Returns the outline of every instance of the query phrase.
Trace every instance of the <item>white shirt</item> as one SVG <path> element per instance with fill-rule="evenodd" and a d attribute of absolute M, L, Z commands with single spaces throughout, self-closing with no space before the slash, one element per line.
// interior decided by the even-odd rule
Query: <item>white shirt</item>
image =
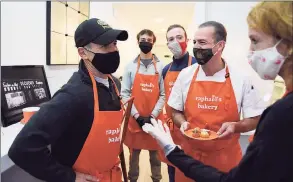
<path fill-rule="evenodd" d="M 262 114 L 266 107 L 264 102 L 257 89 L 253 86 L 251 81 L 249 77 L 244 74 L 241 70 L 234 67 L 227 65 L 230 73 L 230 77 L 232 85 L 236 99 L 239 115 L 242 110 L 243 118 L 248 118 L 258 116 Z M 194 64 L 186 68 L 181 71 L 172 89 L 171 94 L 168 101 L 168 105 L 173 108 L 180 111 L 184 111 L 186 101 L 189 88 L 195 72 L 199 65 L 198 64 Z M 212 76 L 206 76 L 204 72 L 200 66 L 196 81 L 205 81 L 224 82 L 225 80 L 226 68 L 219 71 Z"/>
<path fill-rule="evenodd" d="M 101 83 L 107 87 L 109 88 L 109 82 L 108 78 L 104 79 L 99 77 L 95 77 L 95 80 L 100 83 Z"/>

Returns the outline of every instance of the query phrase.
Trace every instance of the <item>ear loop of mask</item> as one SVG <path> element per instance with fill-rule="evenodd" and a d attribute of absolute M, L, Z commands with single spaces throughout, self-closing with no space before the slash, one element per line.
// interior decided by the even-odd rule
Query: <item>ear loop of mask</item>
<path fill-rule="evenodd" d="M 219 42 L 218 42 L 211 48 L 213 49 Z M 217 52 L 212 55 L 215 56 L 218 52 L 217 50 Z"/>
<path fill-rule="evenodd" d="M 93 52 L 84 47 L 83 47 L 85 50 L 91 53 L 95 54 L 97 54 Z"/>
<path fill-rule="evenodd" d="M 273 47 L 274 50 L 275 48 L 277 52 L 281 55 L 277 48 L 277 47 L 281 42 L 283 39 L 280 39 Z M 284 55 L 284 57 L 285 57 L 285 56 Z M 287 57 L 287 56 L 286 55 L 286 57 Z"/>
<path fill-rule="evenodd" d="M 283 39 L 280 39 L 275 45 L 273 48 L 275 48 L 278 53 L 284 57 L 284 61 L 285 60 L 291 55 L 289 54 L 285 56 L 284 56 L 278 51 L 277 47 L 281 42 Z"/>
<path fill-rule="evenodd" d="M 93 67 L 95 68 L 93 69 L 96 69 L 93 65 L 91 61 L 88 59 L 83 61 L 87 62 L 84 64 L 89 64 Z M 88 71 L 92 72 L 91 73 L 95 75 L 96 73 L 94 72 L 98 70 L 91 70 L 94 68 L 90 68 L 92 69 Z M 83 47 L 85 50 L 95 55 L 95 53 L 91 51 L 84 47 Z"/>
<path fill-rule="evenodd" d="M 283 39 L 281 39 L 275 44 L 274 48 L 275 48 L 280 44 Z"/>

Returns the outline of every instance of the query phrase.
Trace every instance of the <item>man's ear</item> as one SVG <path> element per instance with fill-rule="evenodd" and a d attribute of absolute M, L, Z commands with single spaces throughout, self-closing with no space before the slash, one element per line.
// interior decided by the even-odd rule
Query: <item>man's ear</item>
<path fill-rule="evenodd" d="M 78 49 L 78 53 L 80 57 L 84 60 L 88 60 L 89 59 L 86 53 L 85 52 L 86 50 L 84 48 L 80 47 Z"/>
<path fill-rule="evenodd" d="M 224 41 L 222 41 L 221 44 L 221 49 L 222 53 L 225 47 L 226 42 Z"/>
<path fill-rule="evenodd" d="M 217 50 L 217 52 L 223 52 L 225 44 L 225 42 L 223 41 L 218 42 L 215 46 L 215 47 Z"/>

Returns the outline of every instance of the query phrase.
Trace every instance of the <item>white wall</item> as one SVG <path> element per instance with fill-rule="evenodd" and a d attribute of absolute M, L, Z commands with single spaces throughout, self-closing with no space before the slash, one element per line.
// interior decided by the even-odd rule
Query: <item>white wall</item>
<path fill-rule="evenodd" d="M 111 26 L 116 29 L 120 29 L 127 30 L 129 35 L 128 39 L 129 40 L 125 41 L 118 42 L 118 46 L 120 55 L 120 65 L 118 69 L 113 75 L 118 77 L 123 75 L 124 70 L 127 63 L 134 59 L 135 57 L 139 52 L 139 50 L 136 39 L 136 34 L 137 34 L 131 26 L 127 21 L 123 22 L 118 22 L 115 17 L 115 12 L 113 8 L 112 2 L 91 2 L 90 15 L 93 18 L 98 18 L 106 22 Z"/>
<path fill-rule="evenodd" d="M 72 74 L 78 67 L 77 65 L 69 66 L 46 66 L 46 2 L 3 2 L 1 5 L 1 52 L 1 65 L 45 65 L 45 68 L 48 79 L 50 90 L 52 95 L 64 84 L 65 84 Z M 121 64 L 114 76 L 122 76 L 125 65 L 139 52 L 135 37 L 136 33 L 131 31 L 132 28 L 125 23 L 123 25 L 115 20 L 112 3 L 104 2 L 91 2 L 90 11 L 90 17 L 95 17 L 104 20 L 115 28 L 127 29 L 129 33 L 129 39 L 125 42 L 119 42 L 119 45 L 121 57 Z"/>
<path fill-rule="evenodd" d="M 2 2 L 1 5 L 1 65 L 46 65 L 46 2 Z M 77 66 L 45 66 L 45 68 L 48 79 L 50 90 L 52 95 L 64 84 L 65 84 L 75 70 L 77 70 Z"/>

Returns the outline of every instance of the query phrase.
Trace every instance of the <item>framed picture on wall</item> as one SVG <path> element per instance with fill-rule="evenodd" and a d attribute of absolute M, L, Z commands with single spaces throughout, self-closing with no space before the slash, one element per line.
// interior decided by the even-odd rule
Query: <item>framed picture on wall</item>
<path fill-rule="evenodd" d="M 47 44 L 46 53 L 46 59 L 47 65 L 75 65 L 79 63 L 79 56 L 76 49 L 74 41 L 74 33 L 78 25 L 85 20 L 89 19 L 90 5 L 89 1 L 77 1 L 73 2 L 65 1 L 47 1 L 47 17 L 46 40 Z"/>

